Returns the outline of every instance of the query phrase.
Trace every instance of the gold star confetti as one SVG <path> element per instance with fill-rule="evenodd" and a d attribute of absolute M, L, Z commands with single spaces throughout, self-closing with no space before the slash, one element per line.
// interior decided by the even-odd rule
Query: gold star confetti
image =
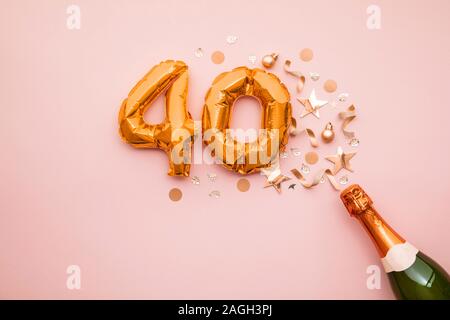
<path fill-rule="evenodd" d="M 340 170 L 344 168 L 352 172 L 354 171 L 351 167 L 350 161 L 356 153 L 357 152 L 348 153 L 344 153 L 342 148 L 338 146 L 337 153 L 338 154 L 331 156 L 327 156 L 326 159 L 331 162 L 334 163 L 334 167 L 332 171 L 335 176 Z"/>
<path fill-rule="evenodd" d="M 273 186 L 280 194 L 281 190 L 281 183 L 292 179 L 281 174 L 279 159 L 278 156 L 271 164 L 269 167 L 261 169 L 261 174 L 265 176 L 266 176 L 266 181 L 264 187 L 265 188 Z"/>
<path fill-rule="evenodd" d="M 279 174 L 275 179 L 271 180 L 268 179 L 265 184 L 264 187 L 265 188 L 272 186 L 277 190 L 277 192 L 281 193 L 281 183 L 291 180 L 289 177 Z"/>
<path fill-rule="evenodd" d="M 315 93 L 315 92 L 314 88 L 311 92 L 310 97 L 306 99 L 301 98 L 297 98 L 297 99 L 304 107 L 305 108 L 302 114 L 301 113 L 301 118 L 302 118 L 311 113 L 318 118 L 320 118 L 319 111 L 319 109 L 328 103 L 328 101 L 318 100 Z"/>
<path fill-rule="evenodd" d="M 277 157 L 271 164 L 269 167 L 263 168 L 260 170 L 260 174 L 265 176 L 267 179 L 268 180 L 273 180 L 282 173 L 279 165 L 279 158 Z"/>

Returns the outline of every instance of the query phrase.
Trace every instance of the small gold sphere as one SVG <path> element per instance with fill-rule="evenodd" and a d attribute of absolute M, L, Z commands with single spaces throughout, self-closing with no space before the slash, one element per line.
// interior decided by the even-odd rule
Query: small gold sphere
<path fill-rule="evenodd" d="M 265 55 L 262 59 L 262 65 L 267 68 L 271 68 L 275 63 L 278 57 L 278 54 L 273 53 L 269 55 Z"/>
<path fill-rule="evenodd" d="M 322 139 L 325 143 L 329 143 L 334 140 L 335 134 L 331 122 L 329 122 L 325 127 L 321 134 Z"/>

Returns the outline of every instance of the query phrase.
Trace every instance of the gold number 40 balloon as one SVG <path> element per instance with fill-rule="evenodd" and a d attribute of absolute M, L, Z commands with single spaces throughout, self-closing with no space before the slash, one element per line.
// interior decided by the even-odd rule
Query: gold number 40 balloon
<path fill-rule="evenodd" d="M 276 76 L 263 70 L 240 67 L 229 72 L 223 73 L 216 78 L 206 95 L 202 118 L 203 128 L 203 139 L 208 148 L 213 145 L 212 152 L 226 168 L 245 174 L 255 172 L 262 168 L 270 166 L 272 161 L 278 156 L 279 150 L 284 150 L 287 143 L 292 111 L 289 92 Z M 186 103 L 188 77 L 186 64 L 180 61 L 167 60 L 152 68 L 131 91 L 123 103 L 119 115 L 120 134 L 124 141 L 138 148 L 158 148 L 165 151 L 169 158 L 169 176 L 188 176 L 191 162 L 191 150 L 194 137 L 194 128 L 193 121 L 187 110 Z M 240 96 L 253 96 L 259 100 L 263 108 L 262 129 L 257 139 L 252 142 L 240 142 L 228 135 L 233 105 Z M 166 89 L 166 118 L 161 124 L 151 125 L 145 122 L 143 117 L 145 112 L 158 95 Z"/>

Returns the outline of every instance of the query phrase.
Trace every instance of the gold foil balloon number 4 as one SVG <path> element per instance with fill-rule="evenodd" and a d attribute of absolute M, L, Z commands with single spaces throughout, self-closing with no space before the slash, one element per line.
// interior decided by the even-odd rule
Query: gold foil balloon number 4
<path fill-rule="evenodd" d="M 288 140 L 292 111 L 289 92 L 276 76 L 263 70 L 240 67 L 229 72 L 223 73 L 216 78 L 207 93 L 203 110 L 203 140 L 210 150 L 226 168 L 244 174 L 248 174 L 270 166 L 276 160 L 280 149 L 284 150 Z M 152 68 L 131 91 L 123 103 L 119 115 L 120 134 L 124 141 L 138 148 L 158 148 L 165 151 L 169 158 L 169 176 L 188 176 L 191 162 L 191 151 L 194 138 L 194 123 L 187 109 L 186 102 L 188 83 L 187 65 L 180 61 L 167 60 Z M 256 141 L 244 143 L 232 138 L 227 131 L 230 126 L 232 107 L 240 96 L 253 96 L 259 100 L 263 108 L 262 129 Z M 166 117 L 163 123 L 155 125 L 147 124 L 144 120 L 144 113 L 155 99 L 166 89 Z"/>
<path fill-rule="evenodd" d="M 137 148 L 157 148 L 165 151 L 169 158 L 169 176 L 189 176 L 194 129 L 194 124 L 191 116 L 187 110 L 186 102 L 188 86 L 188 66 L 183 62 L 179 61 L 167 60 L 154 67 L 136 84 L 122 104 L 119 115 L 120 134 L 123 140 Z M 165 119 L 162 123 L 154 125 L 148 124 L 144 121 L 144 114 L 154 100 L 166 89 L 166 114 Z"/>

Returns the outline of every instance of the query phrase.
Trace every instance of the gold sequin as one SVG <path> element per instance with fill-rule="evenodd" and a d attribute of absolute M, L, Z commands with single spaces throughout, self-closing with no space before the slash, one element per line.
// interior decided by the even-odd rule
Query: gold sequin
<path fill-rule="evenodd" d="M 181 200 L 182 196 L 182 191 L 178 188 L 172 188 L 169 192 L 169 196 L 170 200 L 174 201 L 175 202 Z"/>
<path fill-rule="evenodd" d="M 319 157 L 317 153 L 313 151 L 312 151 L 305 154 L 305 160 L 308 164 L 312 165 L 318 162 L 319 158 Z"/>
<path fill-rule="evenodd" d="M 314 55 L 312 49 L 306 48 L 300 52 L 300 59 L 306 62 L 310 61 L 312 60 Z"/>
<path fill-rule="evenodd" d="M 332 80 L 327 80 L 324 84 L 324 90 L 327 92 L 332 93 L 336 91 L 337 89 L 337 85 L 336 81 Z"/>
<path fill-rule="evenodd" d="M 238 190 L 242 192 L 246 192 L 248 191 L 250 187 L 250 183 L 248 179 L 244 178 L 242 178 L 238 180 L 237 185 Z"/>
<path fill-rule="evenodd" d="M 212 52 L 211 59 L 214 64 L 220 64 L 224 62 L 225 57 L 223 52 L 219 51 Z"/>

